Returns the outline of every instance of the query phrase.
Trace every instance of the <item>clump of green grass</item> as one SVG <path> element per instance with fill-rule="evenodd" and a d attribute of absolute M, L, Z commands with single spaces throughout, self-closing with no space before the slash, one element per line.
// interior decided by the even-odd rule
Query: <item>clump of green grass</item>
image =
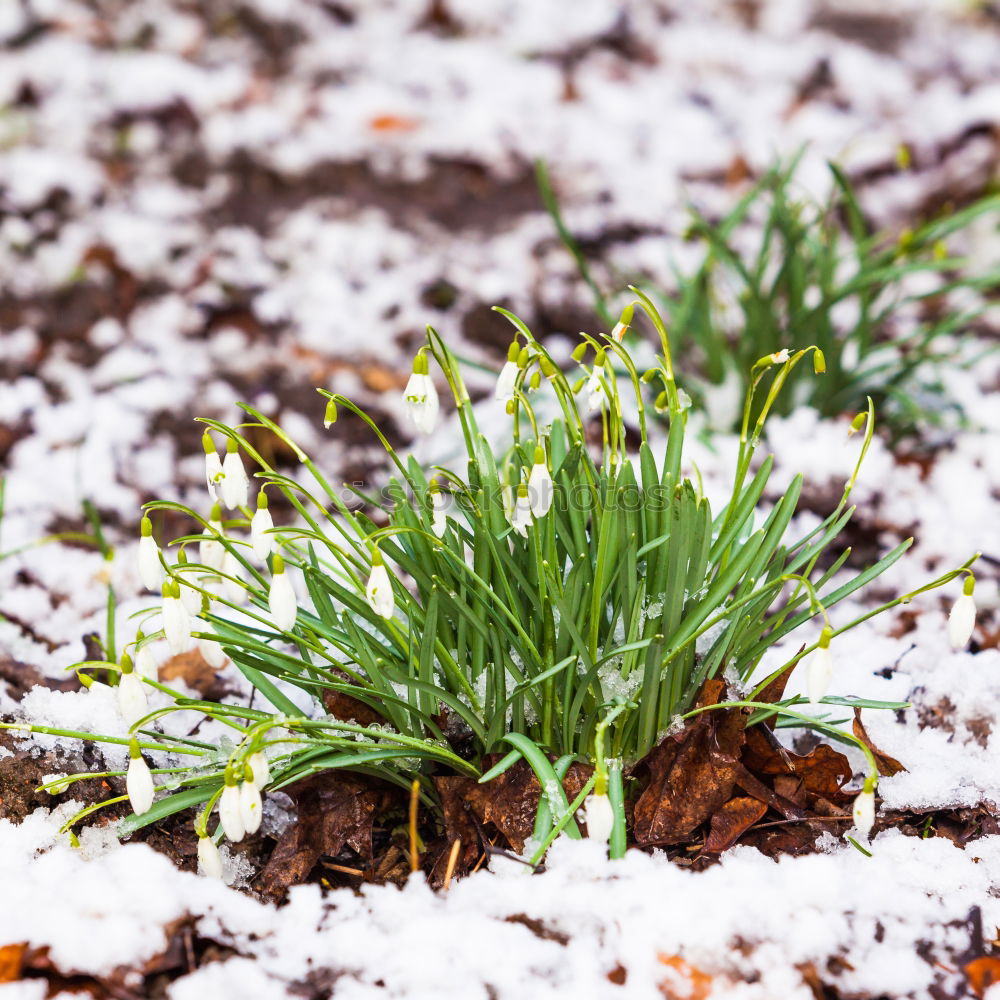
<path fill-rule="evenodd" d="M 139 565 L 148 588 L 163 580 L 162 605 L 144 614 L 131 652 L 118 663 L 80 663 L 79 672 L 116 681 L 133 734 L 128 792 L 135 814 L 122 828 L 129 831 L 183 809 L 195 808 L 206 870 L 214 870 L 214 841 L 224 834 L 235 840 L 259 823 L 261 790 L 281 789 L 320 771 L 341 769 L 376 776 L 406 789 L 416 780 L 427 805 L 438 806 L 433 776 L 452 773 L 487 781 L 524 759 L 543 788 L 533 843 L 536 861 L 557 833 L 581 837 L 575 811 L 586 799 L 589 833 L 609 840 L 613 857 L 626 849 L 624 773 L 686 719 L 713 706 L 694 707 L 707 679 L 724 677 L 751 725 L 775 716 L 859 746 L 871 765 L 865 796 L 877 780 L 871 751 L 829 717 L 805 715 L 801 696 L 768 705 L 756 699 L 770 681 L 806 655 L 811 701 L 836 706 L 873 704 L 825 694 L 839 634 L 968 570 L 970 563 L 858 617 L 835 622 L 834 609 L 903 556 L 910 539 L 858 573 L 845 572 L 849 551 L 836 545 L 853 512 L 849 502 L 857 468 L 834 511 L 801 537 L 791 529 L 803 481 L 797 476 L 769 510 L 762 504 L 774 461 L 757 455 L 763 428 L 787 384 L 802 368 L 822 379 L 823 353 L 813 347 L 766 355 L 751 364 L 730 497 L 716 511 L 682 464 L 690 401 L 677 383 L 665 323 L 649 298 L 635 290 L 611 335 L 584 336 L 574 355 L 577 371 L 564 373 L 524 323 L 512 315 L 513 340 L 496 395 L 506 400 L 510 437 L 498 457 L 480 430 L 455 356 L 431 329 L 404 395 L 416 428 L 432 434 L 438 419 L 437 381 L 444 380 L 454 401 L 466 459 L 461 466 L 426 468 L 394 451 L 369 415 L 345 397 L 327 393 L 327 426 L 346 408 L 368 423 L 396 471 L 387 489 L 357 510 L 281 427 L 245 403 L 248 422 L 234 427 L 206 419 L 207 476 L 214 506 L 209 516 L 168 500 L 150 503 L 146 512 L 180 511 L 197 529 L 159 549 L 145 518 Z M 185 698 L 159 681 L 148 643 L 165 637 L 175 652 L 188 648 L 193 637 L 211 663 L 230 658 L 255 690 L 252 706 Z M 229 736 L 219 744 L 164 735 L 156 721 L 173 712 L 196 712 L 225 726 Z M 637 310 L 653 325 L 661 348 L 655 366 L 640 373 L 623 338 Z M 767 649 L 818 619 L 824 631 L 765 679 L 753 676 Z M 263 428 L 279 437 L 300 460 L 301 478 L 282 476 L 251 443 Z M 326 714 L 323 699 L 332 693 L 352 699 L 379 721 L 363 725 Z M 559 778 L 575 760 L 594 765 L 593 776 L 571 803 Z M 167 782 L 159 799 L 141 753 L 146 748 L 165 752 Z M 298 514 L 294 524 L 274 527 L 266 496 L 281 494 Z M 660 445 L 646 409 L 647 384 L 669 426 Z M 858 416 L 859 465 L 873 435 L 871 402 Z M 640 427 L 637 451 L 626 446 L 626 412 Z M 144 693 L 153 689 L 169 695 L 168 703 L 149 712 Z M 252 508 L 243 461 L 252 464 L 259 492 Z M 541 396 L 559 418 L 542 423 Z M 222 827 L 209 825 L 217 805 Z"/>
<path fill-rule="evenodd" d="M 693 206 L 686 238 L 704 246 L 702 261 L 692 273 L 675 269 L 675 292 L 656 295 L 667 316 L 695 405 L 706 409 L 719 430 L 739 429 L 740 407 L 755 359 L 772 352 L 818 346 L 827 360 L 826 378 L 815 381 L 797 370 L 772 411 L 783 415 L 803 402 L 827 416 L 860 410 L 871 396 L 883 423 L 897 441 L 923 428 L 961 421 L 961 403 L 947 396 L 939 378 L 941 363 L 957 363 L 959 342 L 1000 287 L 1000 270 L 972 276 L 965 259 L 951 255 L 947 241 L 984 215 L 1000 222 L 1000 195 L 985 196 L 960 211 L 950 211 L 892 237 L 872 229 L 843 170 L 831 162 L 832 194 L 824 204 L 802 195 L 796 188 L 798 159 L 769 168 L 720 220 L 711 219 Z M 564 221 L 543 164 L 536 169 L 543 199 L 594 298 L 596 312 L 609 327 L 614 317 L 611 306 L 591 272 L 586 257 Z M 919 307 L 919 317 L 904 327 L 896 321 L 902 307 Z M 921 276 L 922 291 L 913 291 L 912 277 Z"/>

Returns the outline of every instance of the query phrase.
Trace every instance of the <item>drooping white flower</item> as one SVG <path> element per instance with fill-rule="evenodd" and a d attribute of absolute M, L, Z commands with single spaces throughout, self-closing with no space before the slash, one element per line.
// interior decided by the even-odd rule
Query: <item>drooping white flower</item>
<path fill-rule="evenodd" d="M 495 388 L 495 399 L 500 400 L 508 400 L 513 397 L 520 368 L 518 364 L 519 349 L 516 339 L 510 346 L 507 360 L 500 371 Z"/>
<path fill-rule="evenodd" d="M 534 463 L 528 478 L 528 489 L 531 512 L 535 518 L 545 517 L 551 507 L 553 499 L 553 481 L 545 457 L 544 450 L 540 447 L 536 447 L 534 457 Z"/>
<path fill-rule="evenodd" d="M 226 507 L 233 509 L 247 505 L 249 483 L 238 449 L 236 441 L 230 438 L 227 442 L 227 453 L 222 465 L 223 477 L 221 481 L 221 488 L 222 500 Z"/>
<path fill-rule="evenodd" d="M 975 579 L 969 575 L 966 581 L 963 592 L 955 602 L 949 614 L 948 623 L 948 631 L 949 641 L 954 649 L 964 649 L 971 638 L 976 622 L 976 607 L 973 595 Z"/>
<path fill-rule="evenodd" d="M 421 350 L 414 360 L 412 373 L 403 394 L 408 416 L 419 432 L 425 435 L 431 434 L 436 426 L 439 410 L 439 400 L 437 391 L 429 374 L 429 367 L 425 354 Z"/>
<path fill-rule="evenodd" d="M 587 412 L 591 414 L 599 412 L 604 408 L 606 401 L 605 392 L 602 382 L 603 364 L 599 364 L 595 361 L 594 368 L 586 383 L 584 390 L 587 400 Z"/>
<path fill-rule="evenodd" d="M 225 786 L 219 800 L 218 808 L 220 821 L 225 835 L 231 842 L 238 842 L 243 839 L 246 832 L 242 817 L 240 788 L 231 774 L 227 773 L 225 780 Z"/>
<path fill-rule="evenodd" d="M 370 606 L 377 614 L 386 619 L 392 618 L 394 610 L 394 595 L 391 581 L 380 552 L 376 549 L 374 554 L 371 572 L 366 585 L 366 597 Z"/>
<path fill-rule="evenodd" d="M 430 495 L 432 510 L 432 532 L 439 538 L 443 537 L 447 528 L 447 518 L 448 500 L 446 496 L 434 482 L 430 490 Z"/>
<path fill-rule="evenodd" d="M 873 789 L 869 789 L 867 782 L 864 789 L 855 799 L 852 812 L 855 829 L 864 836 L 868 836 L 874 824 L 875 818 L 875 798 Z"/>
<path fill-rule="evenodd" d="M 207 430 L 203 434 L 202 442 L 205 454 L 205 463 L 206 481 L 208 489 L 213 501 L 217 501 L 219 497 L 218 486 L 223 473 L 222 464 L 211 436 Z"/>
<path fill-rule="evenodd" d="M 625 334 L 629 328 L 628 324 L 619 321 L 612 330 L 611 335 L 612 339 L 619 343 L 623 341 Z"/>
<path fill-rule="evenodd" d="M 172 653 L 176 654 L 184 652 L 189 648 L 191 640 L 191 623 L 190 616 L 180 598 L 180 585 L 175 581 L 166 581 L 162 589 L 162 623 L 164 633 Z"/>
<path fill-rule="evenodd" d="M 531 502 L 527 483 L 521 483 L 517 488 L 511 520 L 512 529 L 522 536 L 526 536 L 528 527 L 532 522 Z"/>
<path fill-rule="evenodd" d="M 263 561 L 273 552 L 274 542 L 274 536 L 268 532 L 273 528 L 273 520 L 268 507 L 267 495 L 262 488 L 258 493 L 256 510 L 251 521 L 250 529 L 252 550 L 257 559 Z"/>
<path fill-rule="evenodd" d="M 127 655 L 122 658 L 123 672 L 120 677 L 117 690 L 119 711 L 127 726 L 131 728 L 148 710 L 148 699 L 141 679 L 138 673 L 134 670 L 131 659 Z"/>
<path fill-rule="evenodd" d="M 809 655 L 806 665 L 806 682 L 808 699 L 814 704 L 819 703 L 828 691 L 833 672 L 833 659 L 829 644 L 831 636 L 831 631 L 828 627 L 823 629 L 818 647 Z"/>
<path fill-rule="evenodd" d="M 240 814 L 246 834 L 253 834 L 260 828 L 262 817 L 262 801 L 260 791 L 255 782 L 245 780 L 239 785 L 240 803 Z"/>
<path fill-rule="evenodd" d="M 141 532 L 137 557 L 140 580 L 145 588 L 154 592 L 159 590 L 163 580 L 164 572 L 160 557 L 159 549 L 152 535 L 152 525 L 148 516 L 144 516 L 141 521 Z"/>
<path fill-rule="evenodd" d="M 214 669 L 219 669 L 227 662 L 227 657 L 219 641 L 211 639 L 198 638 L 197 643 L 198 649 L 206 663 Z M 201 623 L 200 627 L 202 631 L 208 632 L 213 630 L 205 623 Z"/>
<path fill-rule="evenodd" d="M 297 601 L 293 586 L 284 568 L 284 564 L 280 555 L 274 555 L 272 578 L 268 596 L 269 609 L 273 620 L 277 628 L 282 631 L 288 631 L 294 626 L 297 616 Z"/>
<path fill-rule="evenodd" d="M 126 776 L 126 790 L 131 807 L 136 815 L 141 815 L 149 811 L 153 802 L 155 791 L 152 775 L 148 766 L 141 755 L 137 741 L 133 739 L 130 744 L 130 758 Z"/>
<path fill-rule="evenodd" d="M 216 503 L 213 507 L 207 527 L 203 534 L 203 538 L 199 543 L 199 562 L 215 570 L 221 570 L 226 550 L 219 538 L 222 534 L 221 511 L 221 505 Z"/>
<path fill-rule="evenodd" d="M 149 645 L 142 643 L 141 632 L 137 637 L 135 664 L 135 670 L 142 677 L 155 682 L 159 680 L 159 667 Z"/>
<path fill-rule="evenodd" d="M 198 839 L 197 853 L 199 873 L 206 877 L 219 879 L 223 879 L 223 864 L 221 854 L 213 838 L 207 836 L 203 836 Z"/>
<path fill-rule="evenodd" d="M 614 825 L 614 812 L 607 794 L 595 794 L 587 797 L 584 803 L 584 818 L 586 825 L 588 837 L 604 844 L 608 844 Z"/>
<path fill-rule="evenodd" d="M 247 762 L 252 772 L 253 778 L 253 782 L 259 789 L 263 789 L 266 785 L 270 783 L 270 773 L 269 764 L 266 755 L 261 751 L 257 751 L 248 758 Z"/>

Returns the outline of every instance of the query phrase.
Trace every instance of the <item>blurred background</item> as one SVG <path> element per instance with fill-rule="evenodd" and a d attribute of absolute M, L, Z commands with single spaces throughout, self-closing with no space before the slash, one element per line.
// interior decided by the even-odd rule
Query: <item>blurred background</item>
<path fill-rule="evenodd" d="M 87 509 L 97 513 L 112 541 L 133 538 L 142 502 L 160 496 L 204 504 L 199 415 L 234 421 L 244 399 L 279 421 L 339 480 L 367 479 L 384 463 L 366 428 L 345 417 L 327 434 L 317 384 L 361 399 L 397 444 L 410 438 L 399 395 L 426 323 L 435 325 L 464 357 L 495 371 L 505 358 L 511 327 L 489 307 L 507 305 L 551 341 L 601 327 L 594 301 L 540 196 L 534 163 L 546 162 L 555 196 L 596 285 L 609 296 L 631 279 L 668 290 L 702 261 L 706 248 L 690 233 L 691 205 L 709 219 L 720 219 L 774 162 L 802 153 L 795 190 L 822 200 L 833 185 L 827 159 L 840 163 L 872 225 L 897 234 L 992 191 L 1000 168 L 1000 7 L 957 0 L 618 0 L 246 0 L 0 0 L 0 460 L 7 482 L 0 552 L 53 532 L 88 531 Z M 68 560 L 53 546 L 25 566 L 3 563 L 0 634 L 11 655 L 36 662 L 59 658 L 63 644 L 79 640 L 79 617 L 104 599 L 85 591 L 102 564 L 91 548 Z M 976 259 L 1000 261 L 995 229 L 970 227 L 966 249 Z"/>

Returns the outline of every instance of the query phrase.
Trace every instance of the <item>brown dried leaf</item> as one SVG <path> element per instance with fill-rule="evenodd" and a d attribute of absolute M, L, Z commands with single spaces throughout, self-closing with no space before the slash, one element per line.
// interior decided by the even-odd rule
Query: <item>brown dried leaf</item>
<path fill-rule="evenodd" d="M 329 689 L 324 689 L 322 696 L 323 705 L 328 713 L 340 722 L 355 723 L 361 726 L 369 726 L 377 723 L 381 723 L 385 720 L 380 714 L 363 702 L 345 692 Z"/>
<path fill-rule="evenodd" d="M 992 956 L 984 956 L 972 960 L 963 967 L 971 991 L 979 998 L 985 997 L 987 991 L 992 985 L 1000 983 L 1000 957 Z"/>
<path fill-rule="evenodd" d="M 457 838 L 461 843 L 461 849 L 456 868 L 461 875 L 474 863 L 480 852 L 480 842 L 476 827 L 469 814 L 467 802 L 470 793 L 476 784 L 474 779 L 462 776 L 442 776 L 433 778 L 442 806 L 447 846 L 442 859 L 446 862 L 448 850 Z"/>
<path fill-rule="evenodd" d="M 360 776 L 329 771 L 321 773 L 290 786 L 286 791 L 296 802 L 298 818 L 282 835 L 256 884 L 260 891 L 271 898 L 280 898 L 290 886 L 304 881 L 322 855 L 336 856 L 348 845 L 367 863 L 372 858 L 372 828 L 374 820 L 391 802 L 390 789 Z"/>
<path fill-rule="evenodd" d="M 861 720 L 861 709 L 855 706 L 854 713 L 853 732 L 856 737 L 867 746 L 875 758 L 878 772 L 881 776 L 888 777 L 907 770 L 900 762 L 877 748 L 868 735 Z"/>
<path fill-rule="evenodd" d="M 10 983 L 20 980 L 24 956 L 27 947 L 27 943 L 16 943 L 0 946 L 0 983 Z"/>
<path fill-rule="evenodd" d="M 180 680 L 206 700 L 218 700 L 229 692 L 228 685 L 220 679 L 216 672 L 207 662 L 197 648 L 192 650 L 172 656 L 160 666 L 160 678 L 165 681 Z"/>
<path fill-rule="evenodd" d="M 705 853 L 720 853 L 730 848 L 744 832 L 760 819 L 767 811 L 767 805 L 754 798 L 744 797 L 734 797 L 726 803 L 712 816 L 710 831 L 704 847 Z"/>
<path fill-rule="evenodd" d="M 729 800 L 738 772 L 739 754 L 744 738 L 744 717 L 738 709 L 703 712 L 689 722 L 680 733 L 667 737 L 637 765 L 637 771 L 648 773 L 647 785 L 634 805 L 634 834 L 636 842 L 642 846 L 677 843 L 685 839 Z M 712 704 L 719 700 L 723 689 L 722 681 L 706 681 L 698 705 Z"/>
<path fill-rule="evenodd" d="M 798 755 L 781 746 L 774 735 L 765 726 L 755 726 L 747 730 L 743 758 L 743 762 L 749 771 L 759 776 L 784 775 L 793 775 L 801 778 L 806 792 L 811 796 L 824 797 L 832 802 L 845 801 L 852 797 L 842 792 L 842 787 L 852 777 L 852 770 L 846 757 L 826 744 L 821 744 L 805 755 Z"/>
<path fill-rule="evenodd" d="M 692 966 L 679 956 L 668 956 L 661 954 L 658 957 L 659 961 L 667 970 L 665 977 L 658 985 L 661 994 L 668 1000 L 705 1000 L 713 991 L 713 977 Z"/>
<path fill-rule="evenodd" d="M 776 677 L 763 689 L 755 700 L 763 703 L 774 704 L 778 702 L 783 698 L 785 689 L 788 681 L 799 661 L 796 659 L 792 664 Z M 777 717 L 772 717 L 764 723 L 769 729 L 773 729 L 777 721 Z M 799 650 L 800 655 L 805 646 L 804 645 Z"/>
<path fill-rule="evenodd" d="M 482 823 L 494 825 L 504 836 L 514 851 L 520 854 L 524 849 L 524 843 L 533 832 L 535 819 L 541 794 L 541 787 L 531 767 L 524 760 L 520 760 L 496 779 L 483 785 L 475 783 L 466 796 L 466 801 Z M 576 763 L 570 766 L 563 784 L 567 797 L 571 801 L 577 796 L 592 773 L 591 766 Z M 484 759 L 484 768 L 491 767 L 497 758 Z"/>

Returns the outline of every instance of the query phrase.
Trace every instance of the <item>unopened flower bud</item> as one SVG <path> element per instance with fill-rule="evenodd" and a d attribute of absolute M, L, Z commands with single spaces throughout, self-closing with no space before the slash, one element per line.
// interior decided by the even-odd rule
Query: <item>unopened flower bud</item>
<path fill-rule="evenodd" d="M 948 634 L 951 645 L 956 649 L 964 649 L 972 636 L 976 620 L 976 607 L 973 595 L 975 583 L 975 578 L 971 574 L 966 577 L 963 592 L 955 602 L 949 614 L 948 625 Z"/>
<path fill-rule="evenodd" d="M 133 739 L 130 743 L 130 758 L 126 776 L 126 790 L 131 807 L 136 815 L 142 815 L 149 811 L 152 805 L 155 793 L 155 788 L 151 772 L 141 754 L 137 740 Z"/>

